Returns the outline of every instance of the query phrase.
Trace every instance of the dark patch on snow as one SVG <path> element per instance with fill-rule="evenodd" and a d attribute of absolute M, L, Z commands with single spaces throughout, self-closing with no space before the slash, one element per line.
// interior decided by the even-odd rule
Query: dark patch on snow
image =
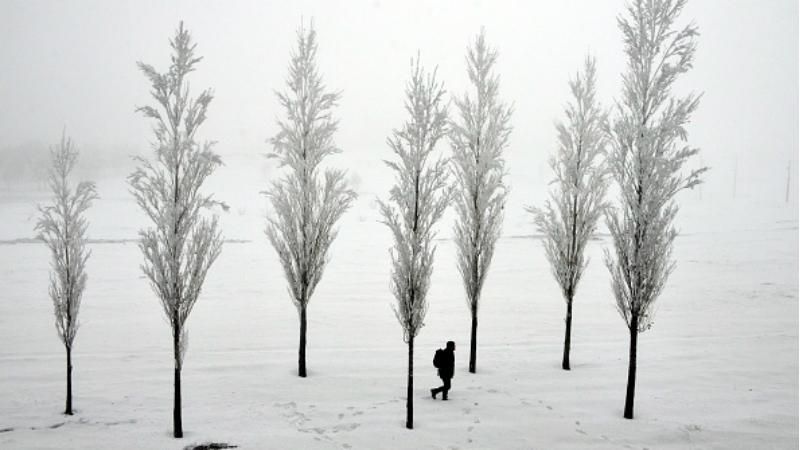
<path fill-rule="evenodd" d="M 2 433 L 14 431 L 14 428 L 12 427 L 8 427 L 10 428 L 4 428 L 0 429 L 0 433 Z"/>
<path fill-rule="evenodd" d="M 194 444 L 184 447 L 184 450 L 215 450 L 236 448 L 239 446 L 226 443 L 208 442 L 210 443 L 205 443 L 197 445 Z"/>
<path fill-rule="evenodd" d="M 688 424 L 690 425 L 685 425 L 684 428 L 686 431 L 693 432 L 697 432 L 702 431 L 702 427 L 700 425 L 694 424 Z"/>

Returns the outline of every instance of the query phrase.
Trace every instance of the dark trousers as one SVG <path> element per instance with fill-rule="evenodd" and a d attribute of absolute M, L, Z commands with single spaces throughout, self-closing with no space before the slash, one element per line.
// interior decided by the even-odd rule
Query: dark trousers
<path fill-rule="evenodd" d="M 433 390 L 434 394 L 442 393 L 443 395 L 442 399 L 446 400 L 448 397 L 448 391 L 450 390 L 451 386 L 451 378 L 442 378 L 443 384 L 443 386 L 438 387 Z"/>

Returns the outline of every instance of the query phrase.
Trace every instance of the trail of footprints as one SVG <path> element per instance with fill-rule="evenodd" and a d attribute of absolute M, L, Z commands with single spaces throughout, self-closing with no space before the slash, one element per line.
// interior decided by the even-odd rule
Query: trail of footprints
<path fill-rule="evenodd" d="M 327 427 L 307 427 L 306 425 L 310 420 L 309 416 L 298 408 L 294 401 L 284 403 L 276 402 L 272 405 L 283 410 L 282 415 L 301 433 L 315 433 L 314 439 L 318 441 L 324 440 L 331 442 L 337 433 L 353 431 L 362 425 L 357 422 L 346 422 Z M 111 426 L 136 423 L 134 419 L 119 421 L 91 421 L 85 418 L 81 418 L 73 423 Z M 346 406 L 347 412 L 338 413 L 337 418 L 340 422 L 347 417 L 355 418 L 364 414 L 364 410 L 359 410 L 354 406 Z M 28 428 L 32 430 L 56 429 L 65 425 L 69 422 L 59 422 L 49 425 Z M 702 427 L 695 424 L 682 426 L 682 430 L 688 434 L 703 431 Z M 399 402 L 398 398 L 375 403 L 367 408 L 373 410 L 381 406 Z M 481 422 L 479 417 L 475 416 L 466 430 L 470 434 Z M 587 432 L 580 428 L 582 422 L 575 420 L 575 432 L 588 437 Z M 536 406 L 529 399 L 519 398 L 520 404 L 526 407 Z M 537 404 L 553 412 L 553 407 L 538 399 Z M 489 388 L 486 392 L 494 394 L 502 393 L 510 396 L 510 393 Z M 464 415 L 469 415 L 473 412 L 471 407 L 463 407 L 461 410 Z M 1 428 L 0 433 L 12 432 L 17 429 L 13 427 Z M 610 441 L 608 435 L 602 434 L 598 436 L 604 441 Z M 342 448 L 351 449 L 352 445 L 345 443 L 340 443 Z M 466 390 L 482 390 L 481 387 L 469 386 Z M 307 406 L 311 411 L 317 407 L 313 403 Z M 620 444 L 627 448 L 634 448 L 628 444 Z M 467 443 L 472 444 L 474 439 L 468 438 Z M 478 406 L 479 402 L 474 402 L 472 406 Z M 645 446 L 643 450 L 650 450 Z"/>
<path fill-rule="evenodd" d="M 7 427 L 0 429 L 0 433 L 12 432 L 21 429 L 26 429 L 34 431 L 50 429 L 57 429 L 68 424 L 83 424 L 92 425 L 113 426 L 125 424 L 132 424 L 137 422 L 134 419 L 117 421 L 95 421 L 84 418 L 79 418 L 78 420 L 64 421 L 58 422 L 48 425 L 24 427 L 24 428 Z"/>
<path fill-rule="evenodd" d="M 301 433 L 310 433 L 314 435 L 313 438 L 318 441 L 325 441 L 334 442 L 334 439 L 338 433 L 354 431 L 362 425 L 357 422 L 346 422 L 324 427 L 320 426 L 312 427 L 307 425 L 311 420 L 307 412 L 302 412 L 295 402 L 292 401 L 283 403 L 277 402 L 272 405 L 283 410 L 282 414 L 287 420 L 291 424 Z M 364 411 L 358 410 L 353 406 L 347 406 L 347 412 L 338 414 L 337 419 L 341 421 L 348 417 L 354 418 L 363 415 Z M 352 448 L 351 444 L 341 443 L 342 448 Z M 309 410 L 315 409 L 317 405 L 311 404 L 307 406 Z"/>

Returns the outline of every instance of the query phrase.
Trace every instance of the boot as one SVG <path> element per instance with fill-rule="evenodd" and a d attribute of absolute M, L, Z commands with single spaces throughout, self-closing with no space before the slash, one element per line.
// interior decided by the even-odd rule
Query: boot
<path fill-rule="evenodd" d="M 433 399 L 436 399 L 436 389 L 430 389 L 431 395 Z"/>

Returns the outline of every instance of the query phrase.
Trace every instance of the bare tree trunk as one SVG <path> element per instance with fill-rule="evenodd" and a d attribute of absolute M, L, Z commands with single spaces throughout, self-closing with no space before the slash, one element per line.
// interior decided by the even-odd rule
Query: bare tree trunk
<path fill-rule="evenodd" d="M 300 312 L 300 338 L 299 345 L 298 368 L 298 375 L 301 377 L 307 377 L 306 366 L 306 344 L 307 322 L 307 314 L 306 305 L 302 305 Z"/>
<path fill-rule="evenodd" d="M 476 363 L 477 341 L 477 325 L 478 327 L 477 311 L 473 306 L 472 315 L 471 335 L 470 348 L 469 373 L 476 373 Z"/>
<path fill-rule="evenodd" d="M 67 369 L 66 373 L 67 377 L 67 385 L 65 415 L 73 415 L 72 404 L 72 372 L 71 353 L 71 349 L 68 345 L 66 348 L 67 362 Z"/>
<path fill-rule="evenodd" d="M 562 369 L 566 370 L 570 370 L 570 358 L 571 336 L 572 312 L 572 297 L 567 300 L 567 310 L 565 322 L 566 322 L 565 333 L 564 347 L 562 365 Z"/>
<path fill-rule="evenodd" d="M 408 372 L 407 395 L 407 402 L 406 406 L 407 410 L 406 427 L 408 429 L 413 429 L 413 363 L 414 341 L 414 337 L 411 336 L 408 343 Z"/>
<path fill-rule="evenodd" d="M 636 371 L 637 346 L 638 334 L 638 316 L 632 313 L 630 331 L 630 345 L 629 362 L 627 388 L 624 412 L 624 418 L 629 419 L 633 419 Z"/>
<path fill-rule="evenodd" d="M 180 346 L 179 342 L 180 330 L 175 329 L 173 333 L 174 355 L 175 360 L 174 377 L 174 397 L 173 418 L 174 438 L 183 438 L 182 419 L 181 390 L 181 370 L 179 360 L 180 362 Z"/>

